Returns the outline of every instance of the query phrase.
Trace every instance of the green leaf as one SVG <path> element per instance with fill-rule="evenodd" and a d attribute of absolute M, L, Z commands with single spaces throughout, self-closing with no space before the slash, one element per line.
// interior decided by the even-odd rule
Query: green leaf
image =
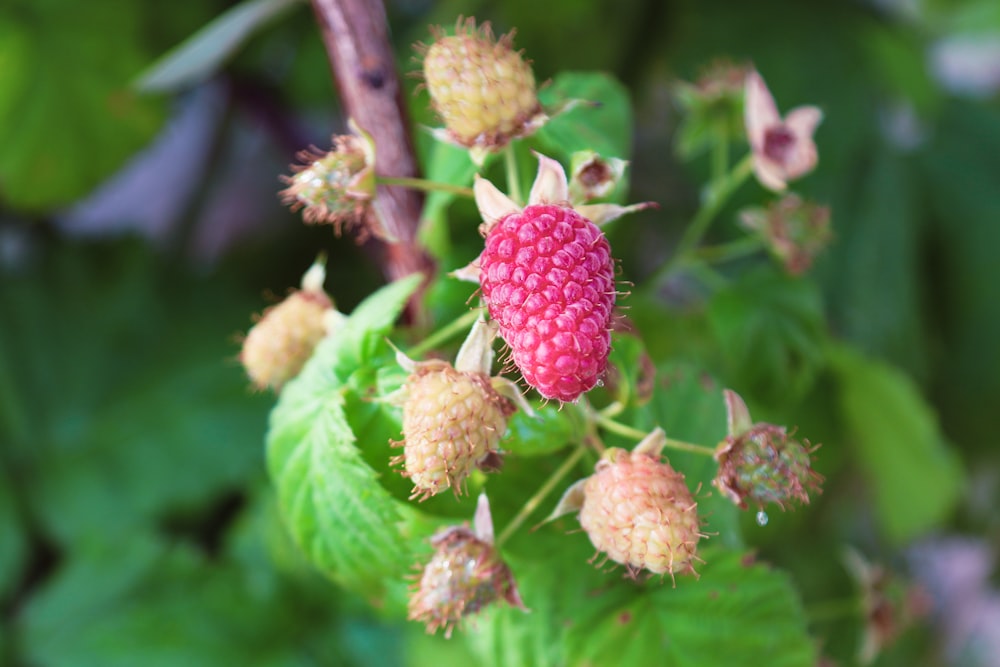
<path fill-rule="evenodd" d="M 593 150 L 605 157 L 628 158 L 631 152 L 631 134 L 633 114 L 627 90 L 621 83 L 608 74 L 596 72 L 564 72 L 555 77 L 551 85 L 541 90 L 540 99 L 545 106 L 554 106 L 570 100 L 584 100 L 595 104 L 583 104 L 551 119 L 537 134 L 539 141 L 566 158 L 576 151 Z"/>
<path fill-rule="evenodd" d="M 206 25 L 180 45 L 162 57 L 141 75 L 136 83 L 138 89 L 145 92 L 170 92 L 196 84 L 212 75 L 256 32 L 266 26 L 294 5 L 300 4 L 303 0 L 248 0 L 231 8 Z"/>
<path fill-rule="evenodd" d="M 531 416 L 519 409 L 508 421 L 508 434 L 501 442 L 501 449 L 514 455 L 527 457 L 544 455 L 560 450 L 568 445 L 581 442 L 585 432 L 585 423 L 577 411 L 571 408 L 560 410 L 536 400 L 532 405 L 535 415 Z"/>
<path fill-rule="evenodd" d="M 568 664 L 614 664 L 703 667 L 741 665 L 769 665 L 773 667 L 809 667 L 815 664 L 815 652 L 807 632 L 800 602 L 788 578 L 764 565 L 749 564 L 753 558 L 740 553 L 706 549 L 704 555 L 706 561 L 698 581 L 685 580 L 674 588 L 652 581 L 636 595 L 624 585 L 597 596 L 566 634 Z"/>
<path fill-rule="evenodd" d="M 350 623 L 339 622 L 332 612 L 346 602 L 343 595 L 335 596 L 332 587 L 312 581 L 310 590 L 298 590 L 279 577 L 277 587 L 259 588 L 224 557 L 209 558 L 190 549 L 169 545 L 140 531 L 119 542 L 96 543 L 77 550 L 29 601 L 16 620 L 22 651 L 20 664 L 69 665 L 76 667 L 151 667 L 245 665 L 300 667 L 318 664 L 341 665 L 397 665 L 400 657 L 389 633 L 357 611 Z M 361 632 L 376 634 L 381 631 L 380 652 L 361 651 Z"/>
<path fill-rule="evenodd" d="M 800 601 L 787 576 L 757 563 L 741 552 L 706 546 L 701 553 L 706 562 L 699 567 L 700 578 L 680 577 L 674 587 L 669 580 L 656 577 L 635 581 L 622 577 L 620 569 L 610 572 L 600 570 L 585 562 L 593 550 L 584 534 L 558 535 L 559 524 L 536 535 L 540 553 L 550 554 L 548 558 L 508 558 L 526 605 L 532 610 L 531 615 L 503 606 L 486 613 L 468 633 L 471 644 L 486 665 L 521 666 L 565 665 L 570 666 L 622 664 L 663 667 L 730 667 L 734 665 L 777 665 L 783 667 L 810 667 L 815 664 L 814 649 L 806 628 Z M 559 522 L 567 530 L 573 520 Z"/>
<path fill-rule="evenodd" d="M 259 448 L 269 398 L 249 396 L 246 377 L 232 360 L 237 350 L 230 338 L 234 329 L 247 323 L 252 301 L 219 280 L 192 280 L 171 270 L 134 242 L 84 246 L 77 243 L 39 248 L 36 260 L 0 283 L 0 299 L 9 318 L 0 332 L 0 414 L 19 415 L 4 443 L 18 471 L 31 481 L 20 488 L 44 532 L 64 548 L 102 536 L 131 534 L 142 524 L 190 514 L 262 472 Z"/>
<path fill-rule="evenodd" d="M 20 577 L 26 562 L 28 543 L 25 527 L 16 507 L 15 491 L 8 478 L 0 467 L 0 537 L 0 599 L 4 599 L 13 589 Z M 0 650 L 0 657 L 4 656 L 2 650 Z"/>
<path fill-rule="evenodd" d="M 769 268 L 751 274 L 733 286 L 717 293 L 710 302 L 708 312 L 710 324 L 727 371 L 726 376 L 737 389 L 777 404 L 799 397 L 811 386 L 823 363 L 822 344 L 826 336 L 820 294 L 812 283 L 783 275 L 774 269 Z"/>
<path fill-rule="evenodd" d="M 269 462 L 281 508 L 292 536 L 313 564 L 343 586 L 366 593 L 376 599 L 384 594 L 384 579 L 401 576 L 408 564 L 409 553 L 396 525 L 400 520 L 396 501 L 379 484 L 376 472 L 362 460 L 343 410 L 343 398 L 335 388 L 326 387 L 318 399 L 307 405 L 282 403 L 275 412 L 268 440 Z"/>
<path fill-rule="evenodd" d="M 454 193 L 441 191 L 432 191 L 427 194 L 421 217 L 419 232 L 420 239 L 424 244 L 439 260 L 447 261 L 450 255 L 450 236 L 448 230 L 448 209 L 458 196 Z M 428 180 L 459 186 L 470 186 L 477 168 L 469 157 L 468 151 L 436 140 L 430 150 L 430 157 L 425 171 Z"/>
<path fill-rule="evenodd" d="M 0 11 L 0 150 L 0 197 L 11 206 L 27 209 L 41 209 L 67 203 L 85 194 L 151 138 L 162 120 L 158 102 L 140 98 L 127 84 L 145 60 L 140 37 L 143 20 L 140 3 L 44 3 L 20 2 L 11 10 L 6 3 Z"/>
<path fill-rule="evenodd" d="M 268 439 L 268 465 L 277 490 L 280 507 L 292 536 L 316 567 L 344 586 L 377 599 L 386 595 L 386 580 L 401 578 L 410 562 L 409 547 L 399 529 L 402 504 L 380 485 L 376 471 L 363 460 L 343 407 L 352 375 L 375 358 L 384 336 L 419 283 L 419 275 L 383 287 L 359 305 L 337 334 L 323 341 L 299 376 L 286 387 L 272 415 Z"/>
<path fill-rule="evenodd" d="M 936 416 L 915 385 L 906 375 L 886 364 L 866 357 L 846 346 L 830 348 L 830 364 L 838 382 L 839 404 L 851 436 L 850 443 L 860 465 L 867 474 L 874 493 L 877 515 L 890 539 L 898 543 L 913 539 L 941 524 L 948 516 L 959 499 L 964 483 L 960 462 L 940 431 Z"/>

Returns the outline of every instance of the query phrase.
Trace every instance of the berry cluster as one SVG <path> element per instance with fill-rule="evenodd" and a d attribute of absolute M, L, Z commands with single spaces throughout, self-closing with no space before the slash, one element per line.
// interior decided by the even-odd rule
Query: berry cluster
<path fill-rule="evenodd" d="M 618 424 L 641 441 L 632 451 L 604 447 L 595 435 L 602 418 L 582 397 L 601 383 L 608 369 L 616 296 L 615 260 L 600 224 L 652 204 L 619 205 L 591 202 L 609 195 L 622 180 L 625 162 L 588 151 L 572 155 L 570 179 L 559 162 L 538 154 L 538 173 L 525 203 L 477 175 L 472 191 L 482 219 L 483 249 L 476 259 L 453 275 L 478 283 L 484 313 L 474 325 L 453 364 L 439 359 L 416 361 L 399 352 L 396 360 L 409 374 L 399 391 L 383 399 L 402 408 L 402 453 L 391 460 L 413 484 L 411 499 L 424 500 L 448 489 L 461 496 L 473 471 L 498 471 L 509 417 L 518 409 L 532 411 L 515 382 L 492 374 L 494 338 L 500 336 L 523 382 L 545 399 L 571 405 L 592 422 L 588 440 L 601 455 L 593 474 L 570 486 L 549 519 L 573 512 L 595 548 L 634 578 L 644 571 L 657 575 L 694 574 L 702 532 L 696 503 L 684 477 L 661 456 L 670 441 L 659 427 L 647 435 Z M 512 34 L 494 40 L 490 27 L 460 20 L 454 35 L 437 30 L 435 43 L 422 47 L 424 80 L 434 108 L 446 125 L 436 136 L 467 148 L 475 162 L 536 130 L 550 118 L 538 101 L 532 69 L 512 47 Z M 488 500 L 482 495 L 473 526 L 449 526 L 430 538 L 435 551 L 424 568 L 409 603 L 409 617 L 448 634 L 462 619 L 499 600 L 524 609 L 514 579 L 495 542 Z M 752 423 L 743 400 L 728 390 L 729 436 L 713 451 L 720 470 L 713 484 L 738 506 L 805 501 L 822 479 L 811 470 L 811 449 L 792 438 L 782 426 Z M 360 221 L 378 231 L 371 205 L 377 179 L 371 138 L 352 124 L 353 135 L 334 138 L 335 149 L 327 154 L 309 153 L 281 195 L 294 208 L 303 208 L 306 221 L 332 223 L 337 229 Z M 241 358 L 254 384 L 278 390 L 296 374 L 340 316 L 322 289 L 322 268 L 313 268 L 298 291 L 268 312 L 247 336 Z M 778 189 L 816 164 L 811 134 L 821 115 L 812 107 L 799 108 L 783 121 L 758 74 L 751 72 L 747 79 L 747 117 L 754 169 L 767 187 Z M 801 246 L 788 241 L 781 247 L 787 255 Z M 736 83 L 727 82 L 726 95 L 733 97 Z"/>

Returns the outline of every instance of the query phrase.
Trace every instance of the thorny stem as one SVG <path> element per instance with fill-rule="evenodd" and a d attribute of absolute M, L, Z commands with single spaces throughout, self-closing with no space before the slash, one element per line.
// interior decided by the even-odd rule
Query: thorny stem
<path fill-rule="evenodd" d="M 646 437 L 648 433 L 616 421 L 599 412 L 595 414 L 597 424 L 604 429 L 622 436 L 640 441 Z M 666 447 L 671 449 L 690 452 L 706 456 L 713 457 L 715 453 L 714 448 L 666 437 Z"/>
<path fill-rule="evenodd" d="M 511 537 L 537 508 L 546 497 L 574 467 L 587 450 L 585 446 L 576 446 L 572 453 L 566 458 L 560 466 L 531 497 L 507 525 L 495 542 L 495 546 L 499 549 L 505 541 Z"/>
<path fill-rule="evenodd" d="M 448 340 L 470 327 L 481 316 L 481 312 L 477 309 L 473 309 L 432 333 L 418 344 L 409 349 L 407 356 L 414 358 L 421 356 L 428 351 Z"/>
<path fill-rule="evenodd" d="M 515 152 L 514 154 L 513 143 L 509 143 L 503 150 L 508 194 L 513 201 L 520 205 L 525 203 L 521 196 L 519 172 Z"/>
<path fill-rule="evenodd" d="M 470 188 L 463 187 L 419 178 L 403 177 L 376 176 L 376 183 L 384 185 L 393 185 L 405 187 L 426 192 L 435 191 L 441 191 L 469 198 L 474 198 L 474 191 Z"/>

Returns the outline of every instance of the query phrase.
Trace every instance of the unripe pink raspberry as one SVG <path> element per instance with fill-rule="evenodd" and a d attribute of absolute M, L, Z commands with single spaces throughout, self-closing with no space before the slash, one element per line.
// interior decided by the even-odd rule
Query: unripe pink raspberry
<path fill-rule="evenodd" d="M 584 488 L 584 501 L 579 514 L 580 523 L 597 549 L 606 553 L 611 560 L 623 564 L 633 573 L 644 569 L 657 574 L 693 572 L 693 561 L 700 536 L 696 504 L 684 481 L 684 476 L 654 456 L 611 448 L 597 465 L 595 474 L 587 479 Z"/>
<path fill-rule="evenodd" d="M 595 224 L 568 206 L 538 203 L 503 218 L 489 231 L 480 260 L 480 285 L 491 316 L 498 322 L 501 335 L 510 347 L 513 360 L 528 384 L 536 388 L 543 397 L 569 402 L 594 387 L 605 370 L 610 349 L 610 323 L 616 296 L 613 259 L 607 239 Z"/>
<path fill-rule="evenodd" d="M 459 23 L 455 35 L 445 36 L 439 28 L 435 34 L 436 40 L 424 51 L 423 74 L 434 108 L 442 118 L 450 138 L 462 145 L 495 148 L 505 145 L 511 138 L 528 132 L 536 127 L 532 120 L 542 111 L 537 96 L 534 76 L 528 63 L 511 47 L 513 32 L 495 41 L 489 23 L 485 23 L 477 29 L 473 18 Z"/>
<path fill-rule="evenodd" d="M 696 574 L 693 563 L 697 560 L 697 545 L 702 536 L 696 503 L 685 483 L 684 476 L 661 459 L 660 452 L 667 441 L 663 430 L 655 429 L 631 452 L 617 448 L 608 449 L 596 465 L 594 474 L 572 485 L 565 493 L 550 519 L 578 510 L 580 523 L 595 547 L 613 561 L 626 566 L 628 575 L 634 577 L 643 569 L 656 574 Z"/>
<path fill-rule="evenodd" d="M 450 487 L 459 495 L 462 490 L 462 482 L 476 467 L 495 468 L 498 460 L 497 445 L 506 430 L 507 417 L 514 412 L 514 405 L 494 389 L 488 376 L 482 373 L 457 371 L 450 363 L 433 361 L 421 363 L 411 375 L 404 386 L 405 401 L 403 405 L 403 455 L 393 459 L 393 463 L 404 463 L 405 473 L 414 483 L 413 497 L 426 498 Z"/>

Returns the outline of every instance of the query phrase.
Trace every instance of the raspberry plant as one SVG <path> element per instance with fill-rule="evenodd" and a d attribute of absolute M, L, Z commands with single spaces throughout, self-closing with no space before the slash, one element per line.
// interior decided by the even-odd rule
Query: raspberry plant
<path fill-rule="evenodd" d="M 656 205 L 653 201 L 625 206 L 627 144 L 585 145 L 608 99 L 575 99 L 577 91 L 619 94 L 599 76 L 557 78 L 549 89 L 561 98 L 543 112 L 530 68 L 507 35 L 499 40 L 472 20 L 460 21 L 454 34 L 435 28 L 431 45 L 420 45 L 424 84 L 444 128 L 432 134 L 451 148 L 433 152 L 427 173 L 449 173 L 450 181 L 380 178 L 375 144 L 375 180 L 430 192 L 422 233 L 429 253 L 450 272 L 412 275 L 378 289 L 319 342 L 301 374 L 281 391 L 268 436 L 269 465 L 287 527 L 309 560 L 339 584 L 360 593 L 379 609 L 425 623 L 428 631 L 467 635 L 482 655 L 517 664 L 604 664 L 621 649 L 614 628 L 624 628 L 638 664 L 661 664 L 654 648 L 667 638 L 672 664 L 730 664 L 710 656 L 739 656 L 742 664 L 812 665 L 815 653 L 788 578 L 753 562 L 742 546 L 737 513 L 748 495 L 760 506 L 788 487 L 801 503 L 819 491 L 819 475 L 811 471 L 811 450 L 799 449 L 794 466 L 740 453 L 749 415 L 740 397 L 688 366 L 650 360 L 639 334 L 630 333 L 629 291 L 604 230 L 613 221 Z M 652 280 L 671 280 L 698 267 L 706 271 L 728 259 L 725 248 L 703 247 L 702 238 L 717 211 L 753 171 L 765 188 L 781 190 L 816 165 L 811 135 L 820 115 L 813 107 L 781 119 L 760 74 L 750 68 L 744 73 L 748 156 L 732 168 L 720 162 L 702 209 L 683 236 L 676 255 Z M 348 164 L 346 150 L 370 140 L 359 119 L 352 119 L 352 135 L 334 137 L 330 155 L 308 153 L 282 196 L 311 223 L 330 218 L 356 182 L 350 173 L 324 179 L 329 164 Z M 470 258 L 449 254 L 448 236 L 467 237 L 448 205 L 462 197 L 473 199 L 479 214 L 480 251 Z M 347 211 L 384 239 L 375 199 L 355 197 Z M 725 649 L 705 630 L 719 623 L 738 629 Z M 423 319 L 401 322 L 402 309 L 416 300 Z M 784 437 L 784 427 L 757 423 L 756 430 Z M 480 498 L 475 531 L 467 526 L 475 497 Z M 529 191 L 524 165 L 538 164 Z M 415 582 L 405 574 L 416 566 L 424 572 Z M 501 530 L 494 540 L 490 504 Z M 504 189 L 493 183 L 502 164 Z M 446 360 L 461 340 L 454 365 Z M 587 539 L 598 553 L 587 558 Z M 746 641 L 764 632 L 768 641 Z"/>

